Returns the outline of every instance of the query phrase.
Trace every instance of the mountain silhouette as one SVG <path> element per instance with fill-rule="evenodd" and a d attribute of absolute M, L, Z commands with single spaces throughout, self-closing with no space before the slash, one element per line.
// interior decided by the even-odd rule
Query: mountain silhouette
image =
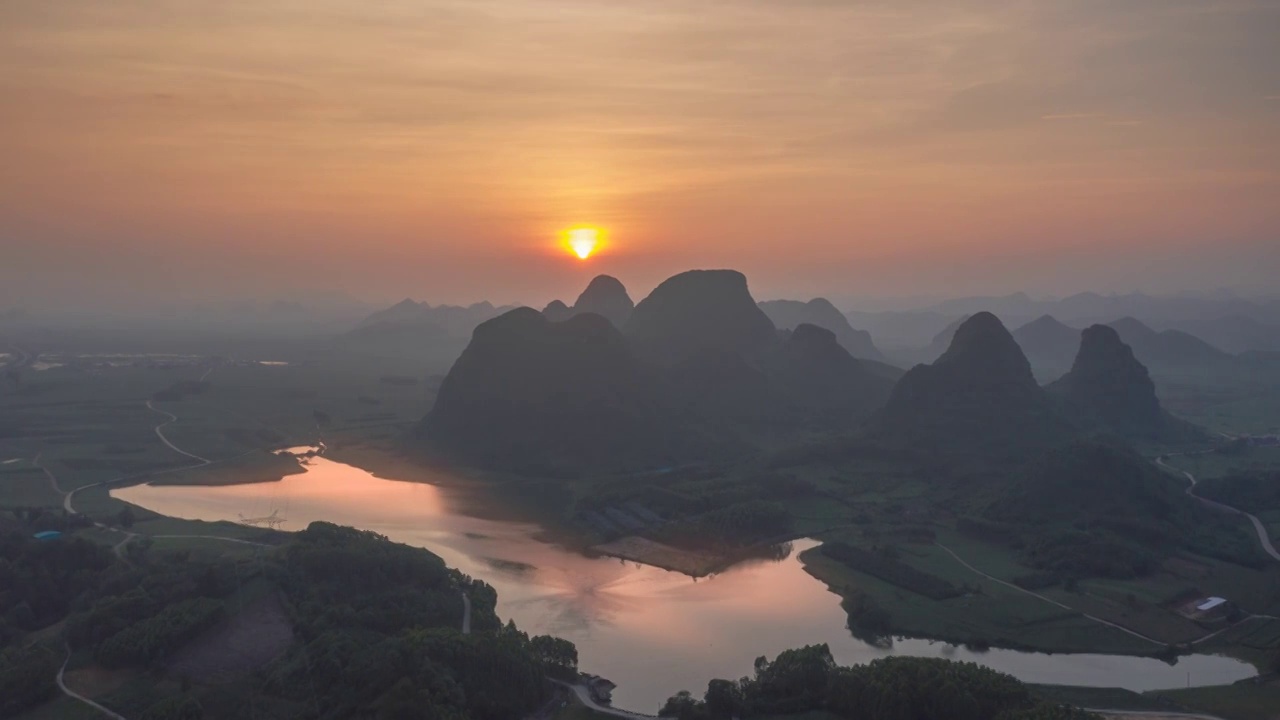
<path fill-rule="evenodd" d="M 1200 370 L 1220 370 L 1229 369 L 1233 363 L 1233 357 L 1192 335 L 1178 330 L 1166 330 L 1159 333 L 1133 317 L 1125 317 L 1107 324 L 1115 330 L 1123 341 L 1132 348 L 1133 352 L 1147 367 L 1157 371 L 1173 373 Z"/>
<path fill-rule="evenodd" d="M 767 350 L 777 339 L 774 325 L 751 297 L 745 276 L 733 270 L 695 270 L 679 274 L 663 282 L 636 306 L 624 331 L 639 356 L 647 361 L 669 366 L 709 353 L 727 353 L 751 358 Z"/>
<path fill-rule="evenodd" d="M 653 400 L 652 382 L 633 357 L 623 336 L 608 320 L 587 312 L 555 323 L 534 309 L 520 308 L 477 326 L 472 340 L 442 384 L 435 405 L 420 426 L 429 446 L 447 457 L 482 466 L 556 475 L 566 469 L 618 468 L 634 461 L 637 465 L 672 459 L 682 446 L 677 431 L 665 422 Z"/>
<path fill-rule="evenodd" d="M 496 307 L 485 300 L 468 306 L 456 306 L 448 305 L 432 306 L 425 302 L 416 302 L 411 299 L 405 299 L 388 308 L 372 313 L 357 325 L 356 330 L 377 326 L 384 335 L 396 328 L 411 332 L 418 328 L 436 326 L 443 329 L 452 336 L 467 338 L 476 326 L 509 310 L 510 306 Z"/>
<path fill-rule="evenodd" d="M 922 357 L 929 362 L 933 362 L 942 356 L 951 345 L 959 328 L 970 319 L 973 315 L 964 315 L 950 323 L 935 335 L 930 342 L 922 352 Z"/>
<path fill-rule="evenodd" d="M 926 452 L 943 451 L 999 458 L 1022 458 L 1063 442 L 1073 434 L 1072 426 L 1055 411 L 1047 393 L 1036 383 L 1026 357 L 1002 323 L 992 313 L 979 312 L 958 325 L 947 350 L 931 365 L 918 365 L 907 372 L 894 387 L 887 405 L 877 414 L 870 434 L 892 444 L 906 444 Z"/>
<path fill-rule="evenodd" d="M 599 275 L 593 279 L 577 299 L 573 307 L 576 313 L 589 312 L 603 316 L 619 328 L 623 328 L 629 319 L 635 306 L 624 285 L 617 279 L 607 275 Z"/>
<path fill-rule="evenodd" d="M 430 319 L 430 305 L 424 302 L 420 303 L 407 298 L 390 307 L 373 313 L 360 322 L 357 328 L 390 323 L 399 323 L 410 324 L 417 323 L 425 319 Z"/>
<path fill-rule="evenodd" d="M 581 313 L 593 313 L 604 317 L 620 329 L 624 327 L 634 308 L 634 304 L 622 283 L 609 275 L 599 275 L 592 280 L 578 298 L 573 306 L 568 306 L 560 300 L 554 300 L 543 309 L 543 314 L 552 321 L 562 321 Z"/>
<path fill-rule="evenodd" d="M 549 303 L 542 311 L 543 315 L 553 322 L 562 322 L 570 318 L 575 314 L 574 310 L 563 302 L 557 299 Z"/>
<path fill-rule="evenodd" d="M 1081 332 L 1079 349 L 1070 372 L 1048 387 L 1049 392 L 1063 401 L 1069 412 L 1090 426 L 1098 426 L 1127 438 L 1153 440 L 1186 438 L 1194 430 L 1190 425 L 1171 416 L 1162 409 L 1147 368 L 1137 360 L 1131 348 L 1121 340 L 1119 333 L 1110 326 L 1094 325 Z"/>
<path fill-rule="evenodd" d="M 825 298 L 817 298 L 806 302 L 787 300 L 764 301 L 758 304 L 777 328 L 791 330 L 805 323 L 832 331 L 840 345 L 854 357 L 884 361 L 884 356 L 874 344 L 870 333 L 853 328 L 846 317 Z"/>
<path fill-rule="evenodd" d="M 1080 331 L 1062 323 L 1050 315 L 1044 315 L 1016 329 L 1012 334 L 1036 373 L 1054 377 L 1058 377 L 1071 367 L 1080 344 Z"/>
<path fill-rule="evenodd" d="M 695 271 L 671 277 L 636 307 L 624 333 L 597 313 L 580 313 L 558 322 L 553 317 L 575 309 L 554 302 L 544 311 L 520 308 L 480 325 L 441 386 L 436 403 L 420 426 L 426 447 L 439 455 L 472 465 L 540 474 L 647 469 L 750 452 L 767 441 L 810 438 L 816 430 L 851 430 L 883 404 L 901 371 L 882 363 L 852 357 L 830 330 L 803 323 L 793 331 L 777 331 L 751 297 L 744 276 L 734 271 Z M 602 280 L 595 298 L 584 293 L 587 304 L 626 296 L 617 284 Z"/>
<path fill-rule="evenodd" d="M 813 412 L 824 413 L 837 422 L 865 417 L 887 401 L 894 381 L 880 372 L 873 363 L 856 358 L 839 342 L 835 333 L 828 329 L 808 324 L 801 324 L 792 331 L 767 365 L 767 373 L 773 379 L 788 402 Z"/>

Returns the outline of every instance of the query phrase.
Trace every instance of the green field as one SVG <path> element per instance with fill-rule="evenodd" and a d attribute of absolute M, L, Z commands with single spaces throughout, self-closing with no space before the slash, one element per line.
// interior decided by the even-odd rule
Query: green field
<path fill-rule="evenodd" d="M 1230 685 L 1154 692 L 1147 694 L 1156 699 L 1167 700 L 1187 708 L 1193 712 L 1209 713 L 1233 720 L 1274 720 L 1280 712 L 1280 684 L 1273 680 L 1269 683 L 1258 683 L 1247 681 Z"/>

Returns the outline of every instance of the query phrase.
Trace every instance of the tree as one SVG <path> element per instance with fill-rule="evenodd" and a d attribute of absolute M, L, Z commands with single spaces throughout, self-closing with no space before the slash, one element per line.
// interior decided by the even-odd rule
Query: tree
<path fill-rule="evenodd" d="M 704 698 L 707 713 L 712 720 L 729 720 L 744 712 L 744 701 L 740 686 L 735 682 L 722 679 L 713 679 L 708 684 L 708 688 Z"/>
<path fill-rule="evenodd" d="M 122 527 L 128 529 L 134 525 L 135 521 L 135 517 L 130 507 L 126 506 L 118 513 L 117 518 L 118 524 Z"/>
<path fill-rule="evenodd" d="M 562 680 L 571 680 L 577 675 L 578 657 L 576 646 L 571 642 L 561 638 L 543 635 L 530 638 L 530 649 L 535 656 L 548 666 L 549 673 Z"/>
<path fill-rule="evenodd" d="M 679 720 L 701 720 L 707 717 L 704 704 L 696 700 L 689 691 L 683 690 L 669 698 L 659 711 L 657 716 Z"/>

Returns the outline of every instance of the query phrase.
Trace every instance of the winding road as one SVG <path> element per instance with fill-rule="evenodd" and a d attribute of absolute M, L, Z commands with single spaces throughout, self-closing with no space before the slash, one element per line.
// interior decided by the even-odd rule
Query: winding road
<path fill-rule="evenodd" d="M 146 407 L 154 412 L 167 416 L 167 420 L 153 428 L 156 435 L 166 447 L 180 454 L 198 461 L 194 464 L 132 476 L 126 476 L 109 481 L 88 484 L 68 491 L 62 489 L 56 477 L 51 470 L 40 462 L 43 453 L 38 453 L 31 462 L 44 473 L 52 489 L 63 498 L 63 507 L 69 514 L 79 514 L 71 503 L 75 493 L 89 488 L 136 478 L 153 476 L 210 465 L 216 462 L 183 450 L 172 443 L 163 433 L 164 427 L 178 420 L 177 416 L 154 407 L 150 401 L 146 401 Z M 265 544 L 236 538 L 208 535 L 143 535 L 93 521 L 95 527 L 124 534 L 124 538 L 112 548 L 115 554 L 125 562 L 124 548 L 131 540 L 139 536 L 160 539 L 183 539 L 194 538 L 219 541 L 261 547 L 270 547 Z M 70 689 L 66 684 L 64 678 L 66 667 L 71 657 L 70 647 L 56 677 L 57 686 L 63 694 L 87 705 L 114 720 L 128 720 L 117 713 Z M 464 594 L 464 606 L 463 633 L 470 633 L 470 601 Z"/>
<path fill-rule="evenodd" d="M 153 406 L 152 401 L 148 400 L 145 405 L 149 410 L 166 416 L 170 419 L 159 424 L 153 429 L 160 441 L 170 449 L 178 453 L 198 461 L 198 464 L 190 466 L 187 469 L 201 466 L 211 464 L 213 461 L 183 450 L 175 445 L 163 434 L 162 430 L 164 427 L 177 421 L 179 417 L 166 411 L 157 409 Z"/>
<path fill-rule="evenodd" d="M 1183 475 L 1190 482 L 1185 493 L 1210 507 L 1225 512 L 1241 515 L 1247 518 L 1253 525 L 1263 550 L 1275 560 L 1280 561 L 1280 553 L 1273 544 L 1264 524 L 1255 516 L 1237 508 L 1199 496 L 1194 492 L 1198 481 L 1193 474 L 1187 471 L 1168 464 L 1164 459 L 1173 455 L 1156 457 L 1156 464 L 1167 470 Z"/>
<path fill-rule="evenodd" d="M 67 654 L 56 676 L 56 683 L 62 693 L 91 707 L 114 720 L 128 720 L 115 712 L 72 690 L 65 684 L 64 677 L 66 667 L 72 655 L 70 648 L 67 646 Z"/>

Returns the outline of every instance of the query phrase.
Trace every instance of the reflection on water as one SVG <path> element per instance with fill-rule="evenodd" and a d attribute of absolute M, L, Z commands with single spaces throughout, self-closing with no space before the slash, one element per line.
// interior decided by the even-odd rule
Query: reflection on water
<path fill-rule="evenodd" d="M 554 633 L 577 644 L 582 668 L 617 681 L 616 706 L 653 713 L 662 701 L 680 688 L 701 692 L 712 677 L 737 678 L 750 673 L 754 658 L 807 644 L 827 642 L 841 664 L 864 662 L 893 653 L 976 661 L 1032 682 L 1125 687 L 1136 690 L 1177 687 L 1187 684 L 1204 685 L 1232 682 L 1256 674 L 1252 666 L 1227 658 L 1200 655 L 1181 659 L 1175 667 L 1153 659 L 1098 655 L 1051 655 L 998 650 L 976 653 L 949 645 L 920 640 L 898 640 L 891 648 L 876 648 L 850 636 L 838 598 L 804 571 L 796 555 L 818 543 L 805 539 L 780 547 L 776 558 L 746 562 L 713 577 L 694 580 L 679 574 L 612 558 L 588 558 L 534 539 L 535 525 L 481 519 L 456 513 L 461 499 L 434 485 L 379 479 L 362 470 L 319 456 L 308 460 L 305 473 L 271 483 L 214 487 L 138 486 L 113 491 L 114 496 L 170 516 L 207 520 L 265 516 L 277 510 L 286 520 L 281 529 L 299 529 L 318 519 L 379 532 L 398 542 L 429 548 L 451 565 L 496 587 L 499 597 L 498 613 L 532 634 Z"/>

